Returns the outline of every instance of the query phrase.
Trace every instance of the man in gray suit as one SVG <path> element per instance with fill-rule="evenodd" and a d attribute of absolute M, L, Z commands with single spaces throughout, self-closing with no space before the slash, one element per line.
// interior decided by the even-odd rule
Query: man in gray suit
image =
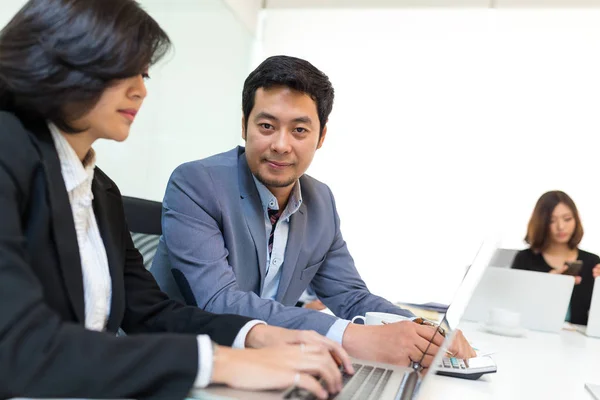
<path fill-rule="evenodd" d="M 185 301 L 215 313 L 233 313 L 261 319 L 271 324 L 288 328 L 314 330 L 340 343 L 353 357 L 405 365 L 411 360 L 420 360 L 434 332 L 432 327 L 407 321 L 380 326 L 353 325 L 348 319 L 372 311 L 387 312 L 413 318 L 413 314 L 369 292 L 357 270 L 343 238 L 333 195 L 328 186 L 305 174 L 317 150 L 322 146 L 327 133 L 326 123 L 333 106 L 334 91 L 327 76 L 306 61 L 291 57 L 277 56 L 266 60 L 244 81 L 242 135 L 246 145 L 209 158 L 180 165 L 171 176 L 163 203 L 163 233 L 153 265 L 154 273 L 163 274 L 158 279 L 168 291 L 169 280 L 174 277 Z M 337 317 L 293 306 L 310 283 L 319 298 Z M 475 356 L 473 351 L 460 332 L 451 349 L 460 358 Z M 424 366 L 428 366 L 443 340 L 438 334 L 424 361 Z"/>

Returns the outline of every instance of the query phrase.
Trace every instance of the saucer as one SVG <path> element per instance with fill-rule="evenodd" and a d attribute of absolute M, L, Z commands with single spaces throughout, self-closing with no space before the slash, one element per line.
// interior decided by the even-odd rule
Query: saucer
<path fill-rule="evenodd" d="M 527 331 L 524 327 L 516 327 L 514 328 L 502 326 L 492 325 L 485 323 L 482 325 L 482 329 L 487 332 L 503 336 L 516 337 L 521 337 L 525 335 Z"/>

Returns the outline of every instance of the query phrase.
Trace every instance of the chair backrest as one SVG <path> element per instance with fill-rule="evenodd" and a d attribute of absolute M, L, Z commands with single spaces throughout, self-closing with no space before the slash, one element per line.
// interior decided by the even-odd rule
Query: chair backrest
<path fill-rule="evenodd" d="M 504 268 L 510 268 L 512 265 L 514 259 L 519 251 L 520 250 L 514 249 L 510 249 L 498 248 L 492 258 L 490 262 L 490 266 Z"/>
<path fill-rule="evenodd" d="M 143 258 L 143 262 L 146 269 L 150 270 L 159 243 L 160 235 L 152 235 L 143 233 L 131 232 L 131 234 L 134 246 L 136 247 L 141 254 Z"/>
<path fill-rule="evenodd" d="M 125 196 L 123 196 L 123 204 L 126 218 L 130 231 L 138 233 L 142 233 L 156 235 L 162 235 L 161 223 L 162 203 L 160 202 Z"/>
<path fill-rule="evenodd" d="M 166 293 L 170 298 L 183 303 L 187 300 L 183 297 L 170 268 L 167 265 L 162 268 L 152 268 L 153 260 L 156 253 L 162 231 L 161 226 L 161 222 L 162 204 L 159 202 L 124 196 L 123 199 L 126 219 L 131 233 L 134 245 L 140 252 L 143 258 L 144 266 L 151 272 L 162 291 Z M 195 300 L 192 302 L 193 295 L 189 300 L 191 304 L 195 304 Z"/>
<path fill-rule="evenodd" d="M 162 232 L 161 227 L 161 218 L 162 204 L 159 202 L 125 196 L 123 196 L 123 203 L 125 212 L 125 216 L 131 233 L 134 245 L 140 252 L 143 258 L 146 269 L 150 269 L 159 241 L 160 236 Z"/>

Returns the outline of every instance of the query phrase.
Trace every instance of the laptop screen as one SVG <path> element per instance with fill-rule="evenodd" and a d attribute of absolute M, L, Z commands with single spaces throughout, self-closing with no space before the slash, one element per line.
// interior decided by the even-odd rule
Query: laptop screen
<path fill-rule="evenodd" d="M 465 312 L 468 304 L 472 297 L 474 292 L 482 278 L 486 269 L 489 265 L 498 247 L 496 241 L 486 241 L 481 246 L 472 264 L 469 268 L 457 290 L 451 303 L 445 315 L 444 320 L 452 331 L 456 329 Z"/>
<path fill-rule="evenodd" d="M 440 326 L 446 330 L 447 334 L 442 347 L 436 356 L 432 363 L 432 368 L 429 369 L 427 375 L 431 374 L 444 356 L 446 349 L 450 346 L 453 337 L 453 333 L 457 328 L 470 300 L 486 269 L 489 265 L 498 247 L 497 241 L 493 240 L 486 240 L 480 247 L 471 265 L 468 269 L 451 302 L 440 324 Z M 431 337 L 430 345 L 435 337 Z"/>

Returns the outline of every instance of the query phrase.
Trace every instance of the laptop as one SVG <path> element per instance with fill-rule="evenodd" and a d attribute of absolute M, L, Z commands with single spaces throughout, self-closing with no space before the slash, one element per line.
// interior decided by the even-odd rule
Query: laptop
<path fill-rule="evenodd" d="M 482 374 L 496 371 L 496 367 L 492 359 L 488 357 L 480 357 L 467 360 L 450 359 L 444 356 L 446 348 L 450 345 L 454 332 L 477 285 L 496 250 L 496 246 L 486 242 L 480 248 L 471 267 L 465 276 L 455 296 L 442 321 L 441 326 L 445 328 L 447 333 L 443 346 L 434 359 L 432 365 L 425 374 L 420 374 L 417 368 L 397 366 L 361 360 L 351 359 L 356 373 L 352 376 L 343 373 L 343 390 L 329 398 L 338 400 L 356 399 L 367 400 L 411 400 L 416 398 L 420 389 L 434 373 L 473 379 L 478 378 Z M 255 392 L 233 389 L 223 386 L 212 386 L 205 389 L 193 391 L 189 396 L 193 398 L 214 400 L 237 399 L 251 400 L 300 399 L 316 399 L 313 395 L 299 388 L 295 388 L 279 391 L 267 391 Z"/>
<path fill-rule="evenodd" d="M 490 263 L 490 266 L 506 268 L 510 268 L 519 250 L 515 249 L 498 248 L 495 254 Z"/>
<path fill-rule="evenodd" d="M 600 385 L 591 384 L 586 382 L 585 387 L 590 394 L 592 395 L 595 400 L 600 400 Z"/>
<path fill-rule="evenodd" d="M 595 279 L 594 288 L 590 305 L 588 320 L 587 326 L 577 326 L 577 330 L 583 333 L 588 336 L 593 337 L 600 337 L 600 277 Z"/>
<path fill-rule="evenodd" d="M 494 308 L 500 308 L 519 313 L 522 326 L 528 329 L 549 332 L 559 332 L 563 327 L 575 281 L 572 276 L 551 274 L 547 273 L 493 267 L 489 267 L 485 272 L 464 314 L 464 319 L 479 322 L 485 322 L 489 319 L 490 310 Z"/>

